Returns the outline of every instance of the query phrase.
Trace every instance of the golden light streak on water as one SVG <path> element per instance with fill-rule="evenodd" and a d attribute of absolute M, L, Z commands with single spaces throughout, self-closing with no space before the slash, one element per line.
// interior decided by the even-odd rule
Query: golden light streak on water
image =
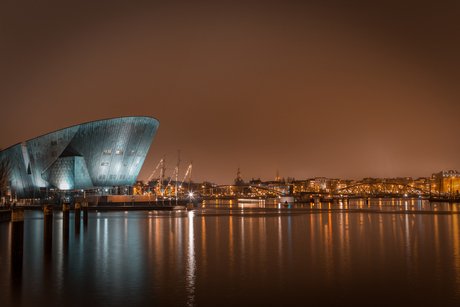
<path fill-rule="evenodd" d="M 282 270 L 283 266 L 283 260 L 282 262 L 283 256 L 283 252 L 282 254 L 283 249 L 283 245 L 282 241 L 283 241 L 282 233 L 282 229 L 281 216 L 279 216 L 278 219 L 277 232 L 278 230 L 278 258 L 279 270 Z"/>
<path fill-rule="evenodd" d="M 259 245 L 261 261 L 259 263 L 261 267 L 262 267 L 266 266 L 267 260 L 267 243 L 265 219 L 264 217 L 260 217 L 259 219 L 258 217 L 259 227 Z"/>
<path fill-rule="evenodd" d="M 458 298 L 460 295 L 460 238 L 459 231 L 460 231 L 458 214 L 454 213 L 453 215 L 452 213 L 452 225 L 453 237 L 454 261 L 455 281 L 456 285 L 455 286 L 455 290 L 457 294 Z M 457 205 L 458 204 L 455 204 L 455 210 L 454 207 L 452 211 L 458 212 Z"/>
<path fill-rule="evenodd" d="M 229 270 L 230 274 L 233 274 L 234 272 L 235 255 L 234 248 L 234 240 L 235 240 L 234 236 L 235 236 L 233 228 L 233 217 L 234 216 L 230 215 L 229 220 L 229 244 L 230 242 L 229 249 Z"/>
<path fill-rule="evenodd" d="M 334 269 L 334 260 L 333 256 L 334 252 L 333 239 L 334 237 L 332 227 L 332 218 L 331 211 L 329 211 L 328 216 L 328 228 L 329 238 L 328 242 L 329 248 L 328 246 L 329 254 L 328 265 L 331 271 L 331 277 L 332 277 Z M 330 203 L 329 206 L 330 208 Z"/>
<path fill-rule="evenodd" d="M 207 262 L 207 257 L 206 238 L 207 240 L 206 231 L 206 220 L 204 216 L 202 216 L 201 221 L 202 226 L 201 229 L 201 238 L 202 246 L 201 250 L 202 254 L 202 265 L 204 274 L 206 274 Z"/>
<path fill-rule="evenodd" d="M 158 278 L 164 278 L 164 268 L 165 267 L 158 265 L 162 263 L 164 255 L 165 250 L 162 247 L 162 242 L 163 234 L 161 230 L 161 226 L 162 226 L 164 220 L 160 218 L 155 218 L 155 253 L 154 262 L 155 260 L 157 270 Z"/>
<path fill-rule="evenodd" d="M 438 215 L 434 215 L 434 232 L 435 238 L 434 236 L 435 253 L 435 257 L 436 279 L 438 280 L 440 279 L 441 267 L 441 258 L 440 245 L 439 228 L 439 224 L 438 220 L 439 216 Z"/>
<path fill-rule="evenodd" d="M 194 222 L 194 211 L 190 210 L 188 213 L 188 232 L 187 265 L 187 279 L 186 277 L 187 285 L 187 289 L 188 293 L 187 304 L 189 306 L 195 306 L 195 273 L 196 269 L 195 250 L 195 245 Z"/>
<path fill-rule="evenodd" d="M 315 223 L 316 219 L 313 218 L 313 214 L 311 214 L 310 217 L 310 236 L 311 240 L 310 243 L 311 257 L 312 264 L 315 265 L 316 261 L 316 257 L 315 240 L 316 236 L 315 231 Z"/>
<path fill-rule="evenodd" d="M 382 214 L 379 214 L 379 229 L 380 235 L 379 233 L 380 241 L 380 254 L 383 255 L 385 254 L 384 234 L 383 225 Z"/>

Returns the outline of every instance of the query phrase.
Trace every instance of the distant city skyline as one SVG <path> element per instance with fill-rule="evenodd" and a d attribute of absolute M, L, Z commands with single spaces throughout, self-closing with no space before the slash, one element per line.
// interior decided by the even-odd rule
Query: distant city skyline
<path fill-rule="evenodd" d="M 460 108 L 460 22 L 460 5 L 459 1 L 443 0 L 437 2 L 365 1 L 274 1 L 270 2 L 240 1 L 195 2 L 177 1 L 160 2 L 144 1 L 102 1 L 8 3 L 0 13 L 1 58 L 0 87 L 2 109 L 0 147 L 5 148 L 45 133 L 91 121 L 123 116 L 149 116 L 159 120 L 160 125 L 138 179 L 146 180 L 166 153 L 167 176 L 171 176 L 177 161 L 177 151 L 181 150 L 180 177 L 193 159 L 192 180 L 226 184 L 233 181 L 239 165 L 244 180 L 255 178 L 272 180 L 278 170 L 281 177 L 308 178 L 321 177 L 359 180 L 363 178 L 425 177 L 437 172 L 460 169 L 458 133 Z"/>

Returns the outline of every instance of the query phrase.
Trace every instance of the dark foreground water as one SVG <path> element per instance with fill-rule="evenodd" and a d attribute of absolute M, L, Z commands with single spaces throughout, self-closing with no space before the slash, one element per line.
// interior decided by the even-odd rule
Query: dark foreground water
<path fill-rule="evenodd" d="M 297 205 L 293 207 L 254 203 L 208 203 L 194 211 L 166 212 L 90 212 L 87 224 L 82 220 L 75 226 L 75 215 L 71 212 L 67 233 L 62 212 L 55 212 L 50 235 L 46 235 L 43 211 L 26 211 L 21 242 L 21 230 L 9 222 L 0 222 L 0 306 L 7 306 L 209 306 L 289 306 L 293 305 L 324 306 L 460 306 L 460 234 L 458 204 L 430 204 L 417 200 L 401 201 L 373 201 L 369 207 L 363 201 L 346 204 Z"/>

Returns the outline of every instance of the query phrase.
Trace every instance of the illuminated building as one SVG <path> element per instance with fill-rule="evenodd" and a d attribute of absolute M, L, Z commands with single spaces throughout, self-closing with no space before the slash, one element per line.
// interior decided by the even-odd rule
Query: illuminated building
<path fill-rule="evenodd" d="M 441 172 L 432 174 L 431 181 L 431 188 L 433 192 L 444 194 L 448 196 L 453 196 L 459 194 L 460 186 L 460 173 L 455 170 L 450 170 L 446 172 Z"/>
<path fill-rule="evenodd" d="M 90 122 L 55 131 L 27 141 L 23 144 L 19 143 L 0 152 L 0 159 L 10 159 L 13 169 L 9 184 L 11 196 L 15 198 L 35 198 L 44 196 L 47 191 L 51 189 L 69 190 L 130 185 L 134 185 L 159 125 L 158 120 L 150 117 L 137 116 L 116 118 Z"/>

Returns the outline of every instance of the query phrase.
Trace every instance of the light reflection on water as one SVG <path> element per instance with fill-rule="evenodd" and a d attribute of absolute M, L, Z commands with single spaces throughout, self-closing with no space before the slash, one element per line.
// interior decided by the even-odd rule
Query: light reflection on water
<path fill-rule="evenodd" d="M 457 306 L 460 302 L 460 232 L 457 203 L 428 203 L 420 199 L 406 200 L 384 199 L 371 201 L 355 200 L 345 203 L 295 204 L 286 208 L 275 203 L 254 204 L 221 202 L 217 204 L 208 202 L 197 210 L 172 212 L 149 211 L 133 212 L 90 212 L 86 227 L 82 218 L 83 232 L 77 231 L 72 212 L 68 237 L 63 230 L 64 222 L 62 212 L 55 212 L 52 231 L 51 252 L 45 250 L 43 212 L 26 210 L 23 243 L 12 239 L 17 233 L 10 222 L 0 222 L 0 296 L 5 305 L 57 306 L 62 305 L 79 306 L 89 303 L 108 305 L 137 305 L 154 304 L 162 306 L 196 306 L 221 304 L 226 305 L 288 305 L 303 301 L 313 305 L 387 306 L 428 305 Z M 16 252 L 23 248 L 22 261 Z"/>

